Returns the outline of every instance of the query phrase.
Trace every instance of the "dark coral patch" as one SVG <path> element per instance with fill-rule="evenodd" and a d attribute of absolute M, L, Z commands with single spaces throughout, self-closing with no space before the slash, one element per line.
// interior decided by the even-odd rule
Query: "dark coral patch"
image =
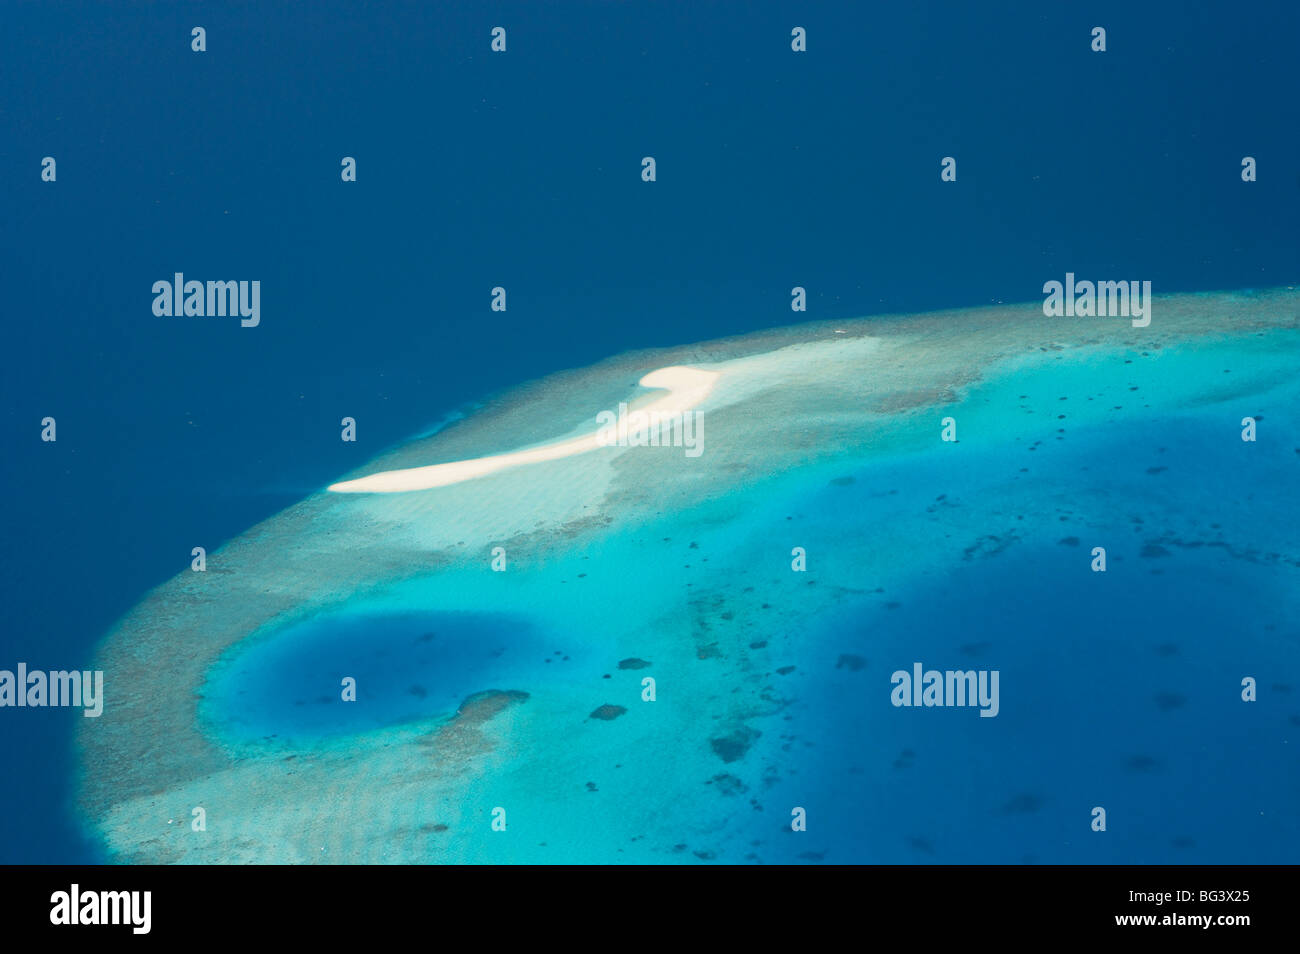
<path fill-rule="evenodd" d="M 737 777 L 728 773 L 723 773 L 713 777 L 707 784 L 713 784 L 723 795 L 734 796 L 745 793 L 750 789 Z"/>
<path fill-rule="evenodd" d="M 734 762 L 744 757 L 756 739 L 762 734 L 758 731 L 747 726 L 741 726 L 729 735 L 715 738 L 710 740 L 710 744 L 715 754 L 726 763 Z"/>
<path fill-rule="evenodd" d="M 455 721 L 465 724 L 477 724 L 485 722 L 511 705 L 525 701 L 530 697 L 527 692 L 516 690 L 501 691 L 497 690 L 488 690 L 470 695 L 460 704 Z"/>

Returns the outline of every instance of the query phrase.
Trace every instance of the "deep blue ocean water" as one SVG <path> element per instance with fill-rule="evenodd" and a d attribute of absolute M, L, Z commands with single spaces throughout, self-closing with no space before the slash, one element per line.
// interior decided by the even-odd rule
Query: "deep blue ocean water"
<path fill-rule="evenodd" d="M 683 343 L 812 319 L 1029 300 L 1062 274 L 1151 280 L 1157 293 L 1294 284 L 1300 259 L 1295 5 L 1097 4 L 1081 9 L 1030 4 L 960 5 L 655 4 L 395 3 L 365 9 L 329 2 L 303 6 L 177 4 L 108 9 L 93 3 L 6 4 L 0 11 L 0 254 L 4 299 L 0 485 L 4 500 L 0 666 L 78 667 L 114 621 L 153 587 L 187 567 L 193 545 L 215 547 L 474 398 L 551 371 L 584 365 L 627 349 Z M 70 805 L 75 712 L 24 709 L 0 711 L 0 861 L 92 860 Z M 1016 751 L 1048 752 L 1069 733 L 1089 759 L 1088 739 L 1122 734 L 1131 721 L 1023 729 L 1014 710 L 999 719 L 1007 753 L 971 767 L 994 805 L 1027 806 L 1080 764 L 1049 757 L 1018 779 Z M 174 274 L 262 281 L 262 325 L 155 318 L 149 287 Z M 916 824 L 886 848 L 914 860 L 991 860 L 977 839 L 935 839 Z M 1172 777 L 1097 762 L 1137 796 Z M 1144 593 L 1180 624 L 1193 609 L 1156 584 Z M 1198 775 L 1236 811 L 1230 755 L 1218 773 Z M 989 643 L 1035 619 L 1032 601 L 986 634 Z M 1081 613 L 1056 640 L 1085 640 L 1102 622 Z M 1192 633 L 1222 630 L 1224 607 L 1205 606 Z M 970 601 L 989 584 L 975 573 L 950 583 Z M 508 28 L 508 54 L 488 54 L 489 29 Z M 939 158 L 958 157 L 958 183 L 939 184 Z M 809 53 L 790 54 L 790 26 L 808 28 Z M 807 316 L 789 312 L 789 288 L 809 289 Z M 1108 28 L 1109 52 L 1089 52 L 1091 26 Z M 1240 182 L 1241 156 L 1259 158 L 1259 182 Z M 343 415 L 360 422 L 356 445 L 337 440 Z M 339 182 L 340 157 L 358 158 L 358 182 Z M 508 312 L 487 310 L 492 286 L 508 288 Z M 38 440 L 43 416 L 58 418 L 58 444 Z M 658 158 L 658 182 L 640 182 L 641 156 Z M 40 159 L 57 157 L 58 182 L 40 182 Z M 189 30 L 206 27 L 208 52 L 190 52 Z M 1135 751 L 1174 764 L 1175 757 L 1135 738 Z M 1049 598 L 1087 604 L 1083 594 L 1057 588 Z M 1059 684 L 1065 690 L 1100 673 L 1087 668 Z M 1142 718 L 1178 720 L 1184 710 L 1155 710 Z M 1213 665 L 1191 644 L 1177 658 Z M 1179 860 L 1164 840 L 1156 860 Z"/>

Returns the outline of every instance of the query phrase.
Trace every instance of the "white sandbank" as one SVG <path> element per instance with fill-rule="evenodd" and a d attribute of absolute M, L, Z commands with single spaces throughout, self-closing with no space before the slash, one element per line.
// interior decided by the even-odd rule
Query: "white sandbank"
<path fill-rule="evenodd" d="M 520 465 L 560 459 L 592 451 L 607 446 L 599 430 L 581 436 L 529 449 L 441 464 L 382 472 L 362 478 L 331 484 L 327 490 L 338 493 L 393 493 L 424 490 L 459 483 Z M 645 425 L 631 428 L 630 434 L 647 430 L 654 418 L 683 414 L 697 407 L 712 391 L 722 372 L 671 365 L 646 374 L 638 382 L 642 387 L 668 390 L 666 394 L 639 408 L 644 414 Z"/>

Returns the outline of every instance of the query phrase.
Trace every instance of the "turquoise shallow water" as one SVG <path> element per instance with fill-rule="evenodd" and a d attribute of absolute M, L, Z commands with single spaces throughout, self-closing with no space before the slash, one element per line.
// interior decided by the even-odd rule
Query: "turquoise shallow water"
<path fill-rule="evenodd" d="M 305 848 L 333 860 L 1083 862 L 1286 861 L 1300 845 L 1294 806 L 1300 781 L 1292 740 L 1300 729 L 1296 505 L 1286 493 L 1298 462 L 1297 332 L 1285 330 L 1130 348 L 1094 345 L 1009 356 L 945 402 L 853 419 L 806 461 L 786 453 L 808 425 L 836 419 L 836 408 L 790 384 L 784 398 L 818 405 L 817 417 L 782 416 L 714 426 L 709 454 L 731 465 L 728 487 L 648 505 L 622 494 L 616 521 L 601 514 L 508 540 L 509 569 L 491 572 L 491 534 L 437 560 L 412 556 L 359 593 L 291 607 L 205 670 L 202 729 L 235 759 L 231 782 L 199 781 L 177 798 L 204 798 L 245 814 L 236 847 L 217 838 L 201 847 L 213 858 L 262 858 L 283 848 L 282 819 L 238 808 L 237 789 L 266 780 L 292 801 L 322 789 L 346 809 L 307 808 Z M 999 715 L 981 719 L 976 708 L 891 706 L 891 673 L 913 667 L 999 671 Z M 390 549 L 407 523 L 452 519 L 448 496 L 395 495 L 347 519 L 391 521 L 373 529 Z M 464 699 L 493 691 L 513 694 L 498 712 L 466 714 Z M 338 698 L 342 675 L 358 677 L 358 703 Z M 1259 420 L 1259 441 L 1239 439 L 1245 415 Z M 1244 676 L 1259 681 L 1258 702 L 1240 701 Z M 947 416 L 957 419 L 957 442 L 937 439 Z M 1088 828 L 1096 806 L 1109 814 L 1105 834 Z M 1106 548 L 1107 572 L 1092 572 L 1093 547 Z M 512 501 L 485 484 L 482 491 L 498 510 Z M 790 830 L 793 810 L 806 811 L 807 832 Z M 545 494 L 540 470 L 519 492 Z M 495 808 L 509 814 L 507 832 L 490 827 Z M 791 569 L 795 547 L 806 553 L 806 570 Z"/>

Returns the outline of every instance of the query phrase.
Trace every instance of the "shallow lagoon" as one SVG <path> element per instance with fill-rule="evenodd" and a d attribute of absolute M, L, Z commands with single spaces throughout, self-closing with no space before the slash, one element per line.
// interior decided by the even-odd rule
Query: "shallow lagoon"
<path fill-rule="evenodd" d="M 416 494 L 315 496 L 222 549 L 212 562 L 224 575 L 178 578 L 148 598 L 103 646 L 106 670 L 151 692 L 106 712 L 107 731 L 83 733 L 90 765 L 85 792 L 104 839 L 125 858 L 196 861 L 1262 861 L 1294 856 L 1299 773 L 1289 746 L 1299 724 L 1295 504 L 1285 493 L 1296 467 L 1296 295 L 1271 293 L 1160 299 L 1151 329 L 1047 320 L 1028 307 L 824 326 L 625 359 L 522 389 L 518 398 L 386 455 L 363 473 L 490 453 L 575 431 L 652 367 L 695 362 L 727 371 L 709 402 L 704 456 L 691 461 L 672 448 L 615 449 Z M 891 707 L 890 674 L 918 662 L 930 667 L 1000 670 L 1001 712 Z M 461 629 L 448 656 L 418 656 L 427 615 L 492 614 L 487 639 Z M 381 642 L 410 668 L 351 653 L 357 618 L 396 620 Z M 367 713 L 343 716 L 338 668 L 367 666 L 359 685 L 384 699 Z M 214 823 L 202 835 L 166 826 L 203 803 Z M 179 628 L 192 626 L 201 650 L 188 659 L 167 649 Z M 1239 701 L 1241 676 L 1258 677 L 1260 701 Z M 1240 420 L 1258 416 L 1261 440 L 1241 442 Z M 1089 830 L 1093 806 L 1108 808 L 1108 832 Z M 1107 573 L 1090 571 L 1092 547 L 1107 547 Z M 958 420 L 958 442 L 938 440 L 944 416 Z M 808 832 L 789 831 L 794 806 L 808 810 Z M 494 546 L 510 554 L 506 573 L 489 569 Z M 491 831 L 492 808 L 507 808 L 508 831 Z M 807 571 L 791 572 L 792 548 L 806 549 Z M 239 709 L 235 684 L 264 704 Z M 656 701 L 641 701 L 645 677 L 656 680 Z"/>

